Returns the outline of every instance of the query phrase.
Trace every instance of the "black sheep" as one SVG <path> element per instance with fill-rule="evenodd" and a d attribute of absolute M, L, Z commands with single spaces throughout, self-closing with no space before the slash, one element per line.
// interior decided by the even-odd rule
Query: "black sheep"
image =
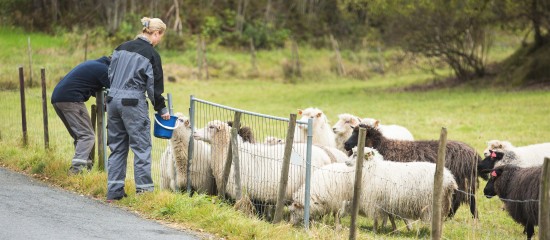
<path fill-rule="evenodd" d="M 242 137 L 243 142 L 256 143 L 256 141 L 253 132 L 251 128 L 247 126 L 241 126 L 239 130 L 238 131 L 238 135 Z M 233 123 L 232 121 L 227 121 L 228 126 L 231 127 L 232 127 Z"/>
<path fill-rule="evenodd" d="M 484 190 L 484 194 L 489 198 L 498 195 L 500 199 L 504 202 L 505 207 L 510 216 L 517 222 L 524 226 L 524 231 L 527 235 L 527 239 L 531 239 L 534 233 L 534 226 L 538 225 L 538 220 L 539 202 L 533 200 L 539 200 L 539 193 L 541 177 L 542 167 L 536 167 L 522 168 L 512 165 L 504 165 L 494 169 L 490 174 L 491 176 Z"/>
<path fill-rule="evenodd" d="M 355 127 L 351 136 L 345 143 L 345 149 L 349 152 L 358 144 L 359 127 L 366 128 L 367 133 L 366 136 L 365 146 L 376 149 L 386 160 L 398 162 L 436 162 L 439 145 L 439 141 L 419 141 L 393 140 L 385 138 L 378 129 L 361 123 L 359 126 Z M 464 143 L 456 141 L 448 141 L 446 151 L 445 167 L 449 169 L 453 174 L 458 185 L 458 189 L 463 192 L 456 192 L 453 194 L 452 207 L 449 216 L 453 216 L 456 212 L 462 202 L 470 204 L 470 210 L 473 216 L 477 218 L 476 202 L 474 194 L 477 187 L 477 165 L 481 160 L 480 155 L 470 146 Z"/>

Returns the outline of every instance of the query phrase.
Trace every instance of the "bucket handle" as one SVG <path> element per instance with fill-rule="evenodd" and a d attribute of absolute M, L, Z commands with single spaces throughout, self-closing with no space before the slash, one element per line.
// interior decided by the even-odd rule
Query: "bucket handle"
<path fill-rule="evenodd" d="M 156 118 L 158 117 L 154 117 L 156 123 L 162 127 L 169 130 L 173 130 L 178 127 L 179 123 L 176 119 L 176 122 L 174 127 L 170 127 L 166 126 L 159 122 L 160 121 Z"/>

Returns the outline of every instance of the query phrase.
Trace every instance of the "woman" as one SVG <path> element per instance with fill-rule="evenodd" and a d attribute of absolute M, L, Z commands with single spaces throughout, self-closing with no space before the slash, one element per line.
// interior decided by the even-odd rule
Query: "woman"
<path fill-rule="evenodd" d="M 124 43 L 114 50 L 108 73 L 111 87 L 107 97 L 108 129 L 108 144 L 111 151 L 108 161 L 108 172 L 107 201 L 118 200 L 126 196 L 124 189 L 129 148 L 134 152 L 134 170 L 136 193 L 153 191 L 154 187 L 151 175 L 151 147 L 150 122 L 148 110 L 148 105 L 145 95 L 145 91 L 155 109 L 162 118 L 168 120 L 170 116 L 166 107 L 164 97 L 160 94 L 164 93 L 163 72 L 161 64 L 161 58 L 154 48 L 162 39 L 167 26 L 160 19 L 143 17 L 141 21 L 143 25 L 142 33 L 135 39 Z"/>

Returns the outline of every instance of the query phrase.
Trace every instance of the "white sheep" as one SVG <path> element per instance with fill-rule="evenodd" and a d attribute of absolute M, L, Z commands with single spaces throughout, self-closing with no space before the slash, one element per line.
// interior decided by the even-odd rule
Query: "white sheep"
<path fill-rule="evenodd" d="M 334 133 L 332 130 L 327 117 L 320 109 L 316 108 L 307 108 L 304 110 L 299 109 L 297 113 L 302 116 L 300 120 L 301 121 L 307 122 L 309 118 L 313 119 L 312 128 L 312 143 L 315 145 L 327 146 L 329 147 L 336 148 L 336 145 Z M 294 136 L 294 142 L 306 142 L 307 134 L 307 125 L 303 124 L 297 124 Z"/>
<path fill-rule="evenodd" d="M 161 161 L 161 174 L 160 189 L 169 189 L 175 191 L 187 188 L 187 180 L 188 148 L 191 135 L 191 129 L 189 119 L 181 113 L 176 113 L 178 123 L 176 128 L 173 130 L 173 134 L 163 155 Z M 214 193 L 214 181 L 210 164 L 211 151 L 209 145 L 201 141 L 194 140 L 193 153 L 193 158 L 190 167 L 190 171 L 191 185 L 194 190 L 203 193 Z M 176 172 L 174 180 L 174 169 Z"/>
<path fill-rule="evenodd" d="M 264 144 L 274 145 L 279 144 L 284 144 L 286 140 L 272 136 L 266 136 L 264 140 Z"/>
<path fill-rule="evenodd" d="M 252 199 L 272 203 L 276 201 L 277 196 L 285 144 L 270 145 L 266 144 L 253 144 L 239 141 L 238 148 L 240 171 L 240 176 L 242 191 L 246 193 Z M 230 138 L 230 127 L 223 121 L 215 120 L 208 123 L 204 128 L 196 130 L 194 134 L 194 139 L 204 141 L 211 144 L 212 152 L 212 167 L 218 188 L 220 188 L 223 175 L 223 169 L 229 148 Z M 298 143 L 294 143 L 289 170 L 289 179 L 286 192 L 286 197 L 289 201 L 293 194 L 303 183 L 305 176 L 305 154 L 306 144 Z M 313 171 L 322 166 L 343 159 L 342 155 L 334 159 L 324 150 L 316 146 L 312 146 L 312 155 L 311 159 Z M 227 194 L 232 198 L 236 198 L 235 184 L 234 180 L 235 174 L 233 163 L 226 189 Z"/>
<path fill-rule="evenodd" d="M 521 161 L 513 164 L 523 167 L 539 166 L 542 165 L 545 157 L 550 157 L 550 143 L 543 143 L 524 146 L 516 147 L 511 143 L 507 141 L 492 140 L 487 142 L 487 147 L 483 153 L 485 157 L 489 157 L 491 150 L 495 152 L 503 152 L 506 150 L 515 152 Z"/>
<path fill-rule="evenodd" d="M 353 132 L 353 128 L 361 123 L 361 119 L 351 114 L 345 113 L 338 115 L 339 120 L 334 124 L 332 128 L 335 135 L 336 148 L 344 152 L 348 152 L 345 149 L 344 144 L 349 138 Z"/>
<path fill-rule="evenodd" d="M 369 160 L 364 163 L 362 181 L 362 192 L 359 204 L 359 210 L 361 214 L 374 219 L 376 232 L 378 218 L 390 214 L 406 219 L 419 219 L 428 222 L 431 218 L 433 190 L 433 177 L 435 173 L 435 164 L 424 162 L 410 162 L 404 163 L 380 160 L 379 154 L 375 149 L 365 147 L 365 158 Z M 314 173 L 312 178 L 311 195 L 311 210 L 312 216 L 329 212 L 337 213 L 336 216 L 341 216 L 343 211 L 348 211 L 354 184 L 354 168 L 345 164 L 337 163 L 325 166 Z M 453 176 L 449 170 L 444 169 L 442 217 L 446 216 L 450 209 L 452 193 L 458 188 Z M 291 220 L 295 222 L 300 221 L 303 217 L 303 187 L 294 196 L 294 200 L 290 208 L 291 212 Z M 353 158 L 356 153 L 350 157 L 350 161 L 355 161 Z M 392 221 L 393 226 L 395 231 L 395 225 Z"/>
<path fill-rule="evenodd" d="M 399 140 L 407 140 L 414 141 L 414 138 L 411 132 L 406 128 L 402 126 L 396 125 L 386 125 L 380 124 L 380 121 L 376 119 L 372 118 L 363 118 L 360 123 L 363 123 L 379 129 L 383 135 L 387 137 L 388 139 Z"/>
<path fill-rule="evenodd" d="M 332 129 L 335 134 L 335 138 L 336 146 L 340 151 L 346 152 L 344 144 L 349 138 L 352 134 L 354 126 L 355 127 L 362 123 L 378 128 L 386 138 L 390 139 L 399 140 L 414 140 L 414 138 L 409 130 L 404 127 L 397 125 L 384 125 L 380 124 L 380 121 L 372 118 L 364 118 L 362 119 L 358 117 L 348 113 L 344 113 L 338 115 L 339 120 L 333 125 Z"/>

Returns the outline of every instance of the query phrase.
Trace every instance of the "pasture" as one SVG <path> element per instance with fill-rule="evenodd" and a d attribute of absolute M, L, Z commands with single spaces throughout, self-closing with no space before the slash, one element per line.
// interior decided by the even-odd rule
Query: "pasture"
<path fill-rule="evenodd" d="M 416 139 L 438 139 L 441 127 L 447 127 L 448 139 L 463 141 L 472 146 L 481 154 L 487 140 L 495 139 L 507 140 L 518 146 L 546 142 L 550 140 L 550 107 L 550 91 L 506 91 L 501 89 L 467 85 L 452 89 L 445 89 L 422 92 L 406 92 L 398 88 L 411 84 L 431 81 L 431 74 L 412 67 L 382 75 L 374 74 L 363 80 L 336 77 L 321 70 L 329 65 L 320 57 L 325 53 L 307 49 L 302 57 L 306 79 L 292 84 L 282 80 L 277 56 L 284 57 L 284 52 L 259 52 L 260 70 L 272 77 L 246 78 L 246 74 L 238 74 L 207 80 L 188 79 L 184 69 L 193 69 L 192 51 L 183 54 L 160 51 L 165 67 L 165 75 L 178 75 L 177 82 L 165 82 L 165 91 L 174 94 L 174 110 L 187 114 L 190 95 L 225 105 L 254 112 L 283 117 L 308 107 L 316 107 L 322 109 L 333 125 L 339 113 L 350 113 L 358 116 L 379 118 L 382 124 L 399 124 L 409 129 Z M 182 227 L 209 232 L 228 239 L 274 238 L 279 239 L 346 239 L 349 230 L 333 231 L 333 218 L 327 217 L 313 223 L 310 231 L 284 223 L 276 225 L 235 212 L 230 205 L 214 197 L 199 195 L 190 198 L 186 195 L 159 191 L 138 198 L 131 196 L 117 204 L 139 212 L 147 217 L 175 223 Z M 36 111 L 29 115 L 29 134 L 34 139 L 28 147 L 21 146 L 19 91 L 3 89 L 0 93 L 0 112 L 3 120 L 0 124 L 0 164 L 7 167 L 28 172 L 59 186 L 103 200 L 106 186 L 106 173 L 95 170 L 81 176 L 67 177 L 66 173 L 72 153 L 72 141 L 50 107 L 51 138 L 58 139 L 50 150 L 43 150 L 41 122 L 42 118 L 41 112 Z M 478 202 L 479 220 L 472 219 L 467 206 L 462 205 L 455 217 L 443 222 L 443 239 L 523 239 L 521 224 L 516 223 L 501 209 L 502 203 L 498 198 L 486 199 L 482 193 L 486 182 L 480 179 L 480 187 L 476 194 Z M 82 55 L 62 49 L 63 41 L 50 41 L 57 38 L 46 38 L 36 45 L 33 70 L 35 82 L 39 77 L 39 67 L 46 67 L 48 83 L 48 97 L 58 78 L 80 61 Z M 372 231 L 372 220 L 363 219 L 358 223 L 360 239 L 384 238 L 391 239 L 429 238 L 429 223 L 414 222 L 412 231 L 407 231 L 402 221 L 398 223 L 400 233 L 391 233 L 389 227 L 375 235 Z M 17 56 L 12 58 L 2 52 L 1 82 L 17 82 L 17 66 L 26 64 L 25 34 L 16 34 L 8 52 Z M 247 54 L 219 51 L 211 51 L 213 62 L 226 66 L 230 63 L 242 64 L 248 69 Z M 40 88 L 27 88 L 28 108 L 40 109 Z M 89 52 L 91 58 L 108 55 L 111 50 L 99 48 Z M 1 31 L 2 41 L 9 42 L 6 31 Z M 349 217 L 343 219 L 344 225 L 349 225 Z M 494 56 L 506 55 L 501 51 Z M 439 72 L 444 75 L 447 70 L 443 69 Z M 220 66 L 220 72 L 228 71 Z"/>

